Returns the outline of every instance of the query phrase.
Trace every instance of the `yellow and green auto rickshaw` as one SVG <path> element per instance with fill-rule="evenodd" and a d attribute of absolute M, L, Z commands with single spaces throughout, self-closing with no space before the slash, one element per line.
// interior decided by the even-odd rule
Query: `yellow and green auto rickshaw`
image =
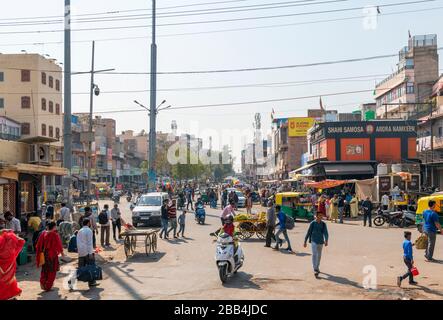
<path fill-rule="evenodd" d="M 302 219 L 310 221 L 314 220 L 314 209 L 312 204 L 309 198 L 308 193 L 298 192 L 285 192 L 281 193 L 277 193 L 275 196 L 275 204 L 281 206 L 281 209 L 286 215 L 291 216 L 294 220 L 298 219 Z"/>
<path fill-rule="evenodd" d="M 435 210 L 439 216 L 439 221 L 443 226 L 443 193 L 436 193 L 429 196 L 420 198 L 418 201 L 416 215 L 416 224 L 419 232 L 422 232 L 423 223 L 424 223 L 423 217 L 423 213 L 427 208 L 428 210 L 428 204 L 429 200 L 433 200 L 436 202 L 436 206 Z"/>

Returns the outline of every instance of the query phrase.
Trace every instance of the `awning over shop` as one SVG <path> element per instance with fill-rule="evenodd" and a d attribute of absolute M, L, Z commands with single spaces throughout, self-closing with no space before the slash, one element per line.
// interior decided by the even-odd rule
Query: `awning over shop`
<path fill-rule="evenodd" d="M 16 165 L 14 165 L 10 167 L 11 169 L 16 171 L 20 173 L 36 174 L 47 175 L 66 176 L 68 174 L 68 170 L 64 168 L 52 166 L 45 166 L 29 164 L 19 163 Z"/>
<path fill-rule="evenodd" d="M 329 179 L 318 182 L 305 182 L 305 186 L 312 188 L 319 189 L 327 189 L 332 188 L 348 183 L 348 180 L 332 180 Z"/>
<path fill-rule="evenodd" d="M 374 171 L 373 167 L 369 164 L 324 164 L 324 168 L 326 176 L 327 175 L 332 175 L 336 176 L 341 175 L 374 175 Z"/>
<path fill-rule="evenodd" d="M 297 174 L 298 173 L 308 169 L 315 165 L 315 163 L 311 164 L 308 164 L 297 169 L 290 172 L 289 171 L 289 176 L 291 176 L 291 177 Z"/>

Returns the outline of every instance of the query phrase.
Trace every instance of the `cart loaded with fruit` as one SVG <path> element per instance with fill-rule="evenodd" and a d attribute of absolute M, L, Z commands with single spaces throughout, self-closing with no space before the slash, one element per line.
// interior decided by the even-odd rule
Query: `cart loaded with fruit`
<path fill-rule="evenodd" d="M 239 231 L 239 239 L 245 240 L 250 238 L 255 235 L 260 239 L 265 239 L 267 230 L 266 229 L 266 213 L 263 212 L 258 214 L 247 214 L 243 213 L 235 216 L 234 221 Z"/>

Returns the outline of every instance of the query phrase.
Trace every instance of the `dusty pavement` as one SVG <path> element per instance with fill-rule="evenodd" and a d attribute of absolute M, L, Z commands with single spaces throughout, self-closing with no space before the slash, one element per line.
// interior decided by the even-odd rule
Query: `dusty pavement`
<path fill-rule="evenodd" d="M 241 243 L 245 252 L 245 264 L 238 274 L 228 280 L 227 284 L 221 285 L 214 261 L 215 245 L 208 234 L 219 227 L 218 210 L 207 209 L 207 224 L 203 226 L 197 225 L 190 214 L 187 219 L 185 238 L 176 240 L 159 240 L 158 253 L 149 257 L 142 252 L 126 260 L 121 244 L 115 244 L 112 240 L 113 249 L 101 253 L 100 261 L 104 270 L 104 278 L 99 287 L 89 290 L 86 284 L 80 283 L 74 291 L 70 292 L 65 284 L 68 273 L 76 266 L 75 262 L 64 264 L 59 274 L 52 292 L 42 293 L 38 283 L 39 273 L 32 263 L 18 268 L 17 277 L 24 294 L 19 299 L 66 299 L 70 300 L 87 299 L 288 299 L 443 299 L 443 237 L 438 235 L 435 256 L 441 263 L 428 263 L 424 261 L 423 250 L 414 250 L 416 264 L 421 273 L 417 278 L 419 286 L 409 286 L 405 280 L 402 288 L 396 287 L 396 277 L 406 271 L 402 261 L 402 250 L 403 230 L 398 228 L 363 228 L 361 221 L 347 221 L 342 225 L 328 223 L 330 238 L 330 246 L 324 249 L 320 279 L 315 278 L 312 273 L 310 247 L 304 249 L 302 245 L 308 223 L 299 222 L 289 234 L 295 254 L 279 252 L 263 247 L 264 243 L 256 238 Z M 130 213 L 128 203 L 122 200 L 121 205 L 125 218 L 130 222 Z M 412 228 L 414 240 L 419 233 Z"/>

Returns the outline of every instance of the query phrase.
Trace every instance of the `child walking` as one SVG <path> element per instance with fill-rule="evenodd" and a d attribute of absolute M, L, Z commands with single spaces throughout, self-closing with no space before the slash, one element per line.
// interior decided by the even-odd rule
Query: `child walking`
<path fill-rule="evenodd" d="M 411 232 L 409 231 L 405 231 L 404 234 L 403 249 L 404 253 L 403 256 L 404 262 L 407 267 L 407 271 L 403 276 L 399 276 L 397 279 L 397 285 L 400 287 L 403 280 L 407 278 L 409 278 L 409 283 L 410 285 L 414 285 L 418 284 L 415 282 L 413 277 L 412 270 L 414 264 L 413 255 L 413 245 L 411 241 Z"/>
<path fill-rule="evenodd" d="M 179 226 L 179 230 L 177 234 L 177 237 L 181 236 L 180 235 L 181 232 L 182 236 L 183 237 L 184 237 L 185 223 L 187 210 L 183 210 L 181 215 L 179 216 L 178 220 Z"/>

